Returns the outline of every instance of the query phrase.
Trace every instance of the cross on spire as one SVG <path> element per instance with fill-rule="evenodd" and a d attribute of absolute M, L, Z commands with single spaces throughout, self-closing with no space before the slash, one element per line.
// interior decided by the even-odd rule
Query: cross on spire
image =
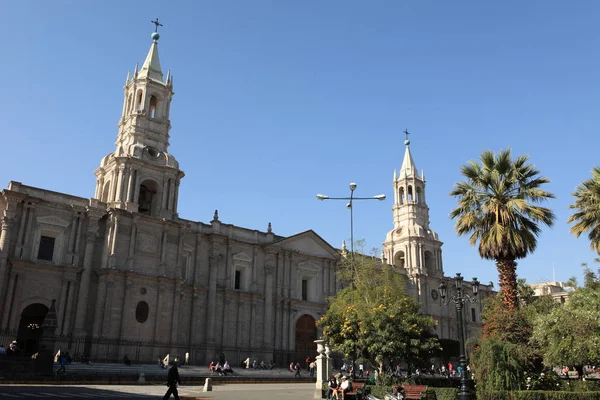
<path fill-rule="evenodd" d="M 157 17 L 156 20 L 150 22 L 153 23 L 155 26 L 155 31 L 153 32 L 157 32 L 159 26 L 163 26 L 163 25 L 159 23 L 159 19 Z"/>
<path fill-rule="evenodd" d="M 408 136 L 410 133 L 406 128 L 403 132 L 406 136 L 405 135 L 405 140 L 408 140 Z"/>

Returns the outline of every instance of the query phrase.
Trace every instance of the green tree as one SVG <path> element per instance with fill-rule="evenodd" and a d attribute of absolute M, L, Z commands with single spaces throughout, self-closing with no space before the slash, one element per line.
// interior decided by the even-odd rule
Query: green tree
<path fill-rule="evenodd" d="M 538 314 L 533 327 L 532 343 L 536 344 L 540 349 L 546 366 L 563 365 L 569 365 L 579 367 L 588 364 L 597 364 L 600 360 L 600 320 L 598 316 L 600 312 L 600 289 L 582 288 L 575 291 L 564 305 L 555 308 L 549 312 Z"/>
<path fill-rule="evenodd" d="M 571 228 L 570 232 L 574 235 L 579 238 L 582 233 L 589 232 L 588 237 L 590 241 L 590 247 L 600 255 L 600 167 L 595 167 L 592 171 L 592 178 L 584 181 L 578 186 L 573 194 L 575 198 L 575 203 L 569 206 L 572 209 L 578 210 L 568 219 L 568 223 L 576 222 Z"/>
<path fill-rule="evenodd" d="M 351 359 L 367 359 L 378 371 L 380 377 L 384 377 L 385 368 L 402 359 L 410 365 L 418 365 L 421 361 L 427 360 L 432 351 L 440 346 L 436 339 L 432 335 L 433 319 L 419 313 L 420 304 L 404 294 L 406 279 L 389 265 L 380 263 L 376 258 L 355 254 L 353 258 L 347 257 L 342 260 L 341 274 L 347 279 L 347 273 L 351 271 L 354 283 L 340 291 L 336 297 L 331 299 L 327 313 L 317 323 L 323 330 L 323 335 L 331 343 L 334 350 Z"/>
<path fill-rule="evenodd" d="M 458 206 L 450 214 L 451 218 L 456 220 L 455 229 L 459 235 L 470 234 L 470 242 L 473 247 L 479 242 L 478 249 L 481 258 L 494 260 L 499 274 L 500 290 L 504 301 L 511 311 L 519 306 L 517 285 L 516 260 L 524 257 L 535 250 L 540 229 L 539 224 L 552 226 L 555 219 L 554 213 L 549 209 L 536 204 L 556 196 L 540 188 L 550 179 L 541 177 L 526 155 L 520 156 L 513 160 L 510 149 L 500 151 L 497 155 L 491 151 L 484 151 L 480 157 L 480 162 L 470 161 L 460 169 L 466 180 L 455 185 L 450 195 L 458 198 Z"/>
<path fill-rule="evenodd" d="M 521 387 L 526 373 L 542 369 L 542 356 L 539 348 L 531 343 L 534 322 L 539 315 L 549 313 L 559 305 L 548 296 L 530 297 L 525 280 L 519 280 L 519 286 L 521 290 L 526 291 L 528 300 L 523 302 L 522 306 L 511 311 L 503 301 L 500 294 L 486 300 L 482 317 L 484 325 L 481 339 L 469 342 L 473 347 L 471 358 L 479 390 L 485 391 L 492 390 L 513 390 Z"/>

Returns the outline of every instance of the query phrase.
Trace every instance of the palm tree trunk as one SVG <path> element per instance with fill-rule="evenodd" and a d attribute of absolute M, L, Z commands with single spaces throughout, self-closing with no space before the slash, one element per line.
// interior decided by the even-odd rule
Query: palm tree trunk
<path fill-rule="evenodd" d="M 516 269 L 517 263 L 512 259 L 497 259 L 496 262 L 497 269 L 499 274 L 500 288 L 504 304 L 505 304 L 511 312 L 519 307 Z"/>

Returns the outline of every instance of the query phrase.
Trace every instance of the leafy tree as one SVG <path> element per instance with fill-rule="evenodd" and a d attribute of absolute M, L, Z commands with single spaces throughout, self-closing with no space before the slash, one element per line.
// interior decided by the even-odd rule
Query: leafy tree
<path fill-rule="evenodd" d="M 411 365 L 419 365 L 420 360 L 426 360 L 432 351 L 440 346 L 431 333 L 433 325 L 432 318 L 419 313 L 420 304 L 404 294 L 406 279 L 389 265 L 383 264 L 373 257 L 367 257 L 355 254 L 353 258 L 348 257 L 342 260 L 341 275 L 352 273 L 353 284 L 340 291 L 336 297 L 332 298 L 327 312 L 318 322 L 326 339 L 332 344 L 333 349 L 352 359 L 367 359 L 378 371 L 380 377 L 384 378 L 386 367 L 401 360 Z"/>
<path fill-rule="evenodd" d="M 473 368 L 473 377 L 477 384 L 478 391 L 486 392 L 498 390 L 514 390 L 521 389 L 525 380 L 526 372 L 531 369 L 532 365 L 526 347 L 522 345 L 512 343 L 505 341 L 498 337 L 489 337 L 481 342 L 471 354 L 471 360 Z"/>
<path fill-rule="evenodd" d="M 595 167 L 592 171 L 592 178 L 584 181 L 578 186 L 573 194 L 576 200 L 574 204 L 570 205 L 570 208 L 577 210 L 568 220 L 569 224 L 575 222 L 570 231 L 574 235 L 579 238 L 582 233 L 589 232 L 588 237 L 590 241 L 590 247 L 600 255 L 600 167 Z"/>
<path fill-rule="evenodd" d="M 510 149 L 501 151 L 497 154 L 487 150 L 480 155 L 480 162 L 470 161 L 460 169 L 466 180 L 455 185 L 450 195 L 458 198 L 458 206 L 450 214 L 451 218 L 456 220 L 455 229 L 459 235 L 470 234 L 470 242 L 473 247 L 479 242 L 478 249 L 481 258 L 494 260 L 499 274 L 500 288 L 504 301 L 511 311 L 519 307 L 515 259 L 523 258 L 535 250 L 540 229 L 539 224 L 552 226 L 555 219 L 554 213 L 550 209 L 536 205 L 556 196 L 540 188 L 550 180 L 542 177 L 532 164 L 528 163 L 529 157 L 525 155 L 512 159 Z"/>
<path fill-rule="evenodd" d="M 572 365 L 579 367 L 588 364 L 597 364 L 600 360 L 600 320 L 598 316 L 600 312 L 600 289 L 582 288 L 575 291 L 564 305 L 554 308 L 551 312 L 539 313 L 534 323 L 532 342 L 540 347 L 546 366 L 563 365 Z"/>
<path fill-rule="evenodd" d="M 546 315 L 559 305 L 548 296 L 533 297 L 529 291 L 525 281 L 520 279 L 519 284 L 521 295 L 522 306 L 511 311 L 503 301 L 500 294 L 486 300 L 483 315 L 484 325 L 481 339 L 470 343 L 474 345 L 471 357 L 474 368 L 476 372 L 475 377 L 480 390 L 513 390 L 522 386 L 525 373 L 533 371 L 542 371 L 542 356 L 540 350 L 536 345 L 531 343 L 534 322 L 539 315 Z"/>

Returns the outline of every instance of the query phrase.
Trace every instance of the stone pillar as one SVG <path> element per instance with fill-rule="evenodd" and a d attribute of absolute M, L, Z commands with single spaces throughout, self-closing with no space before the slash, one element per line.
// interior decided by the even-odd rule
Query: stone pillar
<path fill-rule="evenodd" d="M 264 332 L 264 347 L 269 350 L 273 350 L 273 336 L 274 332 L 273 309 L 273 284 L 274 286 L 273 278 L 274 266 L 273 261 L 269 261 L 265 267 L 265 305 Z"/>
<path fill-rule="evenodd" d="M 216 288 L 218 268 L 220 261 L 220 255 L 211 254 L 209 257 L 209 270 L 208 291 L 207 308 L 206 331 L 207 357 L 214 355 L 215 337 L 215 329 L 216 307 Z"/>
<path fill-rule="evenodd" d="M 80 335 L 86 335 L 85 325 L 88 303 L 89 288 L 92 270 L 94 247 L 97 238 L 98 230 L 98 221 L 104 213 L 102 210 L 94 209 L 88 207 L 85 212 L 88 216 L 88 228 L 85 236 L 86 242 L 84 253 L 83 270 L 81 274 L 79 289 L 75 322 L 75 334 Z M 99 291 L 97 299 L 103 294 Z"/>
<path fill-rule="evenodd" d="M 8 249 L 10 242 L 10 237 L 12 233 L 14 222 L 12 218 L 5 217 L 1 219 L 0 246 L 0 315 L 5 315 L 4 305 L 9 296 L 7 288 L 10 269 L 7 263 L 8 253 Z"/>
<path fill-rule="evenodd" d="M 325 345 L 325 341 L 321 339 L 313 341 L 316 343 L 318 355 L 316 358 L 316 381 L 314 393 L 314 398 L 322 398 L 322 388 L 324 383 L 328 382 L 328 380 L 331 375 L 331 359 L 326 352 Z"/>
<path fill-rule="evenodd" d="M 174 290 L 174 299 L 173 303 L 171 336 L 171 344 L 177 344 L 178 342 L 177 338 L 178 336 L 179 321 L 180 311 L 181 298 L 183 294 L 183 289 L 181 283 L 176 283 Z"/>
<path fill-rule="evenodd" d="M 104 312 L 108 285 L 107 280 L 108 278 L 106 274 L 104 274 L 99 277 L 99 281 L 97 294 L 96 299 L 96 306 L 94 315 L 93 332 L 93 337 L 99 337 L 102 333 L 102 329 L 104 318 Z M 78 310 L 77 314 L 79 314 L 79 301 L 78 304 Z M 76 318 L 76 329 L 77 327 L 77 321 L 80 320 Z M 81 290 L 80 293 L 81 296 Z"/>

